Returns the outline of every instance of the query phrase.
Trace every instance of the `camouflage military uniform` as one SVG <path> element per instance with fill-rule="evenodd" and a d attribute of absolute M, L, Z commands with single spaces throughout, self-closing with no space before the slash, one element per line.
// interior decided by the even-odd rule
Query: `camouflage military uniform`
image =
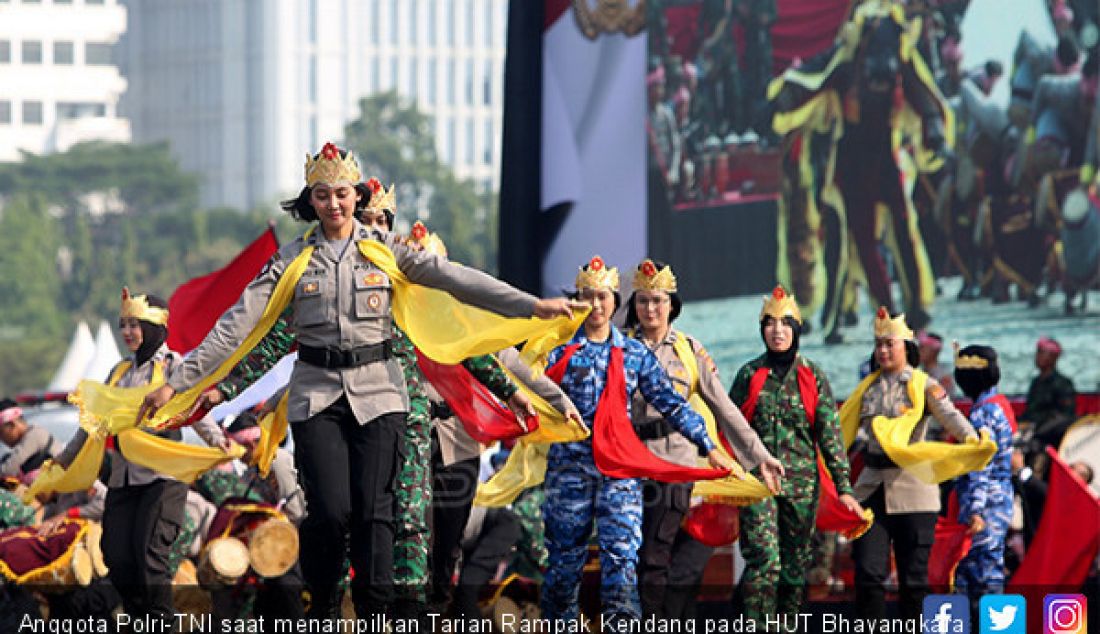
<path fill-rule="evenodd" d="M 603 475 L 594 464 L 591 440 L 553 444 L 549 450 L 545 482 L 546 502 L 543 507 L 549 561 L 541 601 L 544 618 L 576 622 L 579 616 L 578 593 L 589 540 L 595 523 L 600 553 L 602 613 L 607 623 L 613 627 L 625 621 L 638 620 L 641 615 L 636 569 L 642 536 L 642 494 L 639 480 L 614 478 Z M 561 382 L 562 389 L 573 402 L 587 425 L 593 426 L 598 403 L 606 385 L 612 346 L 622 348 L 624 375 L 628 400 L 638 390 L 674 428 L 708 453 L 714 446 L 706 433 L 704 421 L 675 390 L 655 355 L 639 341 L 627 337 L 613 327 L 607 342 L 588 341 L 582 328 L 569 343 L 578 346 L 570 359 Z M 548 356 L 551 367 L 563 357 L 566 347 L 558 347 Z"/>
<path fill-rule="evenodd" d="M 201 495 L 219 508 L 228 498 L 244 498 L 256 502 L 263 502 L 264 500 L 261 492 L 254 487 L 250 487 L 248 482 L 235 473 L 216 469 L 205 472 L 197 478 L 193 486 Z"/>
<path fill-rule="evenodd" d="M 780 495 L 741 509 L 741 549 L 747 565 L 742 580 L 746 617 L 756 620 L 757 631 L 764 631 L 767 615 L 798 614 L 803 602 L 806 571 L 810 568 L 813 537 L 819 490 L 816 462 L 816 449 L 820 451 L 840 495 L 851 494 L 848 464 L 840 432 L 836 407 L 825 373 L 800 354 L 783 379 L 770 372 L 757 401 L 751 424 L 768 450 L 785 466 L 786 474 Z M 798 386 L 797 371 L 799 366 L 809 367 L 817 379 L 818 402 L 814 423 L 807 420 Z M 730 392 L 731 399 L 740 406 L 746 402 L 751 378 L 765 363 L 766 355 L 762 355 L 740 368 Z"/>
<path fill-rule="evenodd" d="M 980 515 L 985 523 L 984 529 L 974 535 L 969 552 L 959 565 L 956 572 L 957 591 L 969 594 L 975 602 L 984 594 L 1003 593 L 1005 581 L 1004 558 L 1005 540 L 1013 509 L 1014 492 L 1011 479 L 1012 431 L 1008 418 L 998 405 L 989 400 L 998 393 L 995 387 L 978 398 L 971 411 L 969 418 L 975 430 L 988 429 L 998 448 L 996 455 L 984 469 L 964 474 L 956 482 L 959 505 L 959 523 L 968 524 L 973 515 Z"/>
<path fill-rule="evenodd" d="M 516 551 L 509 570 L 540 582 L 548 565 L 548 555 L 545 543 L 545 532 L 541 508 L 546 498 L 544 490 L 540 485 L 526 490 L 514 501 L 511 507 L 521 524 L 521 535 L 516 547 Z"/>
<path fill-rule="evenodd" d="M 23 504 L 19 497 L 15 494 L 8 490 L 0 489 L 0 529 L 34 525 L 35 521 L 35 512 L 33 508 Z"/>

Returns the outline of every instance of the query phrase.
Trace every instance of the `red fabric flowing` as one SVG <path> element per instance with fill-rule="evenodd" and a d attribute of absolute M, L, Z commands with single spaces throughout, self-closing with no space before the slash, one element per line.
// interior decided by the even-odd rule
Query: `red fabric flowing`
<path fill-rule="evenodd" d="M 972 542 L 972 537 L 968 533 L 968 525 L 959 524 L 959 509 L 956 491 L 952 491 L 948 499 L 948 510 L 946 516 L 939 516 L 935 527 L 934 540 L 929 556 L 928 575 L 930 587 L 937 593 L 949 593 L 953 591 L 955 573 L 958 565 L 968 553 Z"/>
<path fill-rule="evenodd" d="M 659 458 L 639 439 L 628 414 L 626 388 L 622 348 L 611 345 L 606 384 L 598 402 L 592 428 L 592 444 L 594 461 L 600 472 L 609 477 L 622 479 L 643 478 L 664 482 L 691 482 L 729 476 L 730 470 L 689 467 L 683 466 Z M 570 360 L 579 346 L 571 343 L 566 349 L 561 359 L 545 372 L 547 376 L 560 384 Z"/>
<path fill-rule="evenodd" d="M 703 544 L 715 548 L 731 544 L 739 538 L 739 508 L 726 504 L 705 502 L 691 508 L 684 520 L 682 526 L 691 537 Z"/>
<path fill-rule="evenodd" d="M 853 512 L 841 503 L 836 487 L 818 449 L 816 455 L 816 464 L 819 481 L 819 496 L 816 526 L 819 531 L 837 532 L 850 536 L 858 535 L 864 528 L 864 518 Z M 801 401 L 811 428 L 816 424 L 816 410 L 818 403 L 818 395 L 816 379 L 811 368 L 798 363 L 796 371 Z M 746 419 L 751 421 L 754 414 L 758 399 L 770 370 L 766 366 L 757 369 L 750 381 L 748 395 L 741 409 Z"/>
<path fill-rule="evenodd" d="M 1020 565 L 1007 586 L 1006 592 L 1022 594 L 1030 604 L 1041 605 L 1042 597 L 1048 593 L 1074 593 L 1080 591 L 1100 547 L 1100 503 L 1086 484 L 1077 477 L 1052 447 L 1046 447 L 1050 462 L 1047 497 L 1037 531 Z M 1039 631 L 1040 623 L 1039 610 L 1028 610 L 1028 631 Z"/>
<path fill-rule="evenodd" d="M 219 317 L 237 301 L 245 288 L 257 275 L 278 249 L 278 240 L 270 228 L 245 248 L 224 268 L 190 280 L 179 286 L 171 296 L 168 303 L 169 315 L 167 344 L 169 348 L 183 354 L 197 347 L 213 327 Z"/>
<path fill-rule="evenodd" d="M 431 360 L 417 349 L 418 364 L 425 377 L 441 395 L 472 438 L 482 444 L 491 444 L 497 441 L 517 438 L 538 428 L 538 416 L 528 417 L 526 421 L 529 428 L 525 431 L 518 422 L 515 414 L 505 407 L 462 365 L 444 365 Z"/>
<path fill-rule="evenodd" d="M 1067 586 L 1079 587 L 1084 581 L 1100 547 L 1100 503 L 1085 483 L 1076 476 L 1053 448 L 1047 447 L 1047 453 L 1051 460 L 1047 497 L 1036 534 L 1020 566 L 1010 581 L 1009 588 L 1021 588 L 1028 585 Z"/>

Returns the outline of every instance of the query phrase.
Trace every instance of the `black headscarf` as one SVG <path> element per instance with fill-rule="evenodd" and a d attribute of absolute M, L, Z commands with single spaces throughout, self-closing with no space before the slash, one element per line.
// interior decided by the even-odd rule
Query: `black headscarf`
<path fill-rule="evenodd" d="M 782 320 L 792 328 L 792 344 L 785 352 L 774 352 L 768 347 L 764 333 L 766 318 L 760 322 L 760 333 L 766 348 L 765 363 L 781 380 L 785 377 L 796 358 L 799 346 L 801 329 L 801 324 L 791 316 L 785 316 Z"/>
<path fill-rule="evenodd" d="M 135 352 L 135 359 L 134 366 L 139 367 L 149 360 L 165 342 L 168 334 L 167 327 L 139 319 L 139 325 L 142 332 L 142 343 Z M 166 301 L 154 295 L 147 295 L 146 300 L 151 307 L 168 308 Z"/>

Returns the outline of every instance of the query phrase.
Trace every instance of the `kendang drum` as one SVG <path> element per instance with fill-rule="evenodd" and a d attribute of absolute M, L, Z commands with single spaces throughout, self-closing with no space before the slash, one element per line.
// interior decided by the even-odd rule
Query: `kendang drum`
<path fill-rule="evenodd" d="M 219 537 L 208 542 L 200 555 L 197 575 L 198 583 L 204 587 L 213 588 L 235 585 L 239 579 L 247 573 L 250 565 L 248 548 L 239 540 L 233 537 Z"/>
<path fill-rule="evenodd" d="M 52 532 L 42 535 L 37 527 L 18 527 L 0 531 L 0 575 L 9 582 L 22 585 L 33 585 L 46 592 L 66 592 L 76 586 L 87 586 L 102 571 L 105 575 L 106 569 L 101 562 L 95 564 L 87 546 L 87 537 L 92 523 L 86 520 L 66 518 Z"/>
<path fill-rule="evenodd" d="M 249 553 L 250 566 L 257 574 L 264 577 L 277 577 L 286 573 L 297 561 L 299 549 L 297 529 L 275 505 L 235 498 L 226 501 L 219 509 L 210 527 L 208 539 L 233 536 L 245 545 Z"/>

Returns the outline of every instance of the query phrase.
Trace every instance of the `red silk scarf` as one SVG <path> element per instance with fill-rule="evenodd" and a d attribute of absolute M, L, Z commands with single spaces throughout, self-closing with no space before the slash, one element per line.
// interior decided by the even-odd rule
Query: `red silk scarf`
<path fill-rule="evenodd" d="M 505 407 L 462 365 L 446 365 L 432 361 L 417 348 L 418 364 L 424 375 L 444 399 L 469 435 L 479 443 L 488 445 L 500 440 L 510 440 L 536 430 L 538 426 L 538 416 L 526 418 L 528 429 L 524 430 L 518 422 L 515 414 Z"/>
<path fill-rule="evenodd" d="M 627 412 L 627 397 L 622 347 L 611 346 L 605 387 L 599 399 L 592 427 L 592 445 L 594 461 L 600 472 L 609 477 L 622 479 L 642 478 L 671 483 L 723 478 L 729 475 L 729 470 L 682 466 L 659 458 L 639 439 Z M 573 355 L 579 348 L 579 344 L 569 344 L 560 360 L 546 371 L 546 376 L 560 385 Z"/>

